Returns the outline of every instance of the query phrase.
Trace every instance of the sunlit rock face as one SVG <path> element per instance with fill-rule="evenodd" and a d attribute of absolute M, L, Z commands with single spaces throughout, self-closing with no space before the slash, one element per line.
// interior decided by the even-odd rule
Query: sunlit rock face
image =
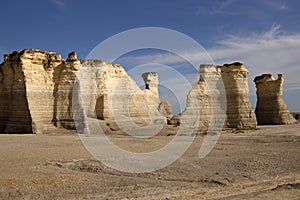
<path fill-rule="evenodd" d="M 209 129 L 215 129 L 219 130 L 224 127 L 233 128 L 256 128 L 256 117 L 248 96 L 248 84 L 247 82 L 248 72 L 242 63 L 234 63 L 230 64 L 226 64 L 222 66 L 211 65 L 211 64 L 200 65 L 200 79 L 193 87 L 187 97 L 187 105 L 186 110 L 181 114 L 184 115 L 190 116 L 191 119 L 196 117 L 192 115 L 198 115 L 199 120 L 198 129 L 202 131 L 206 131 Z M 198 114 L 194 112 L 198 110 Z"/>
<path fill-rule="evenodd" d="M 0 132 L 5 133 L 41 133 L 54 127 L 70 129 L 75 129 L 74 116 L 82 121 L 82 126 L 86 127 L 85 118 L 113 119 L 117 116 L 126 116 L 122 119 L 137 121 L 143 123 L 147 123 L 155 116 L 163 120 L 167 120 L 158 110 L 160 102 L 158 94 L 158 75 L 152 72 L 143 75 L 148 88 L 141 90 L 120 65 L 108 63 L 101 60 L 78 60 L 75 52 L 70 53 L 66 60 L 62 59 L 60 54 L 52 52 L 37 50 L 21 50 L 4 56 L 4 61 L 0 66 Z"/>
<path fill-rule="evenodd" d="M 278 79 L 276 79 L 270 74 L 265 74 L 258 76 L 254 79 L 256 86 L 257 102 L 255 112 L 257 119 L 258 124 L 293 124 L 297 122 L 293 116 L 290 113 L 286 104 L 283 100 L 282 96 L 283 90 L 282 92 L 282 87 L 284 79 L 282 74 L 278 74 Z"/>
<path fill-rule="evenodd" d="M 54 101 L 53 90 L 54 92 L 54 70 L 63 63 L 60 55 L 56 53 L 37 50 L 23 50 L 21 51 L 16 51 L 11 54 L 4 56 L 4 61 L 1 65 L 0 70 L 1 75 L 0 90 L 0 110 L 1 108 L 0 117 L 0 132 L 16 133 L 33 132 L 35 133 L 47 126 L 52 124 Z"/>
<path fill-rule="evenodd" d="M 225 89 L 227 102 L 226 121 L 226 127 L 235 128 L 255 128 L 257 123 L 255 114 L 253 108 L 249 99 L 248 78 L 249 73 L 242 63 L 236 62 L 237 63 L 227 64 L 220 66 L 221 74 Z"/>

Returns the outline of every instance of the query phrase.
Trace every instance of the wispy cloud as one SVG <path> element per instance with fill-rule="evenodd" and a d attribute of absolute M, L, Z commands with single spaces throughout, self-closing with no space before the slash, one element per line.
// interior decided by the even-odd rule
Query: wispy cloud
<path fill-rule="evenodd" d="M 217 41 L 216 45 L 214 47 L 207 49 L 207 51 L 216 64 L 223 64 L 238 61 L 243 62 L 250 73 L 248 80 L 250 95 L 255 95 L 255 85 L 253 82 L 254 77 L 266 73 L 272 73 L 276 78 L 278 73 L 283 73 L 285 81 L 284 86 L 285 91 L 300 91 L 300 58 L 299 54 L 300 50 L 300 33 L 294 34 L 289 34 L 283 31 L 279 24 L 273 24 L 269 30 L 261 33 L 253 33 L 245 36 L 229 35 Z M 185 67 L 179 63 L 181 63 L 182 59 L 169 53 L 160 53 L 160 54 L 136 56 L 124 58 L 128 62 L 149 63 L 155 61 L 155 62 L 171 66 L 176 66 Z M 191 52 L 187 51 L 181 53 L 181 55 L 200 64 L 211 63 L 211 62 L 207 57 L 206 52 Z M 179 84 L 178 87 L 184 90 L 185 86 Z M 169 81 L 173 81 L 171 76 Z M 182 99 L 185 97 L 179 97 Z"/>
<path fill-rule="evenodd" d="M 278 73 L 283 73 L 286 78 L 285 85 L 287 90 L 300 89 L 294 85 L 300 85 L 299 77 L 300 75 L 300 59 L 299 55 L 300 49 L 300 34 L 286 34 L 282 33 L 279 25 L 273 24 L 270 30 L 260 34 L 253 34 L 249 36 L 229 36 L 218 42 L 219 46 L 208 50 L 209 53 L 217 63 L 231 62 L 237 60 L 244 62 L 249 69 L 250 73 L 249 79 L 250 90 L 251 94 L 254 94 L 254 86 L 252 82 L 254 76 L 264 73 L 271 73 L 275 75 Z"/>
<path fill-rule="evenodd" d="M 55 5 L 59 7 L 65 7 L 66 3 L 65 5 L 65 1 L 61 0 L 51 0 L 51 2 Z"/>
<path fill-rule="evenodd" d="M 229 13 L 227 10 L 227 8 L 233 5 L 236 1 L 237 0 L 225 0 L 223 1 L 209 1 L 207 4 L 201 3 L 197 6 L 196 13 L 198 15 L 208 15 L 210 16 L 218 14 L 235 15 L 237 14 L 238 13 L 230 11 Z M 239 15 L 240 13 L 238 12 Z"/>
<path fill-rule="evenodd" d="M 236 2 L 236 0 L 225 0 L 227 1 L 222 1 L 208 13 L 211 15 L 216 14 L 223 13 L 224 9 L 226 9 L 226 8 L 231 6 L 232 4 Z"/>
<path fill-rule="evenodd" d="M 283 11 L 288 10 L 288 5 L 286 1 L 283 1 L 274 0 L 270 1 L 261 1 L 261 3 L 272 9 L 279 11 Z"/>

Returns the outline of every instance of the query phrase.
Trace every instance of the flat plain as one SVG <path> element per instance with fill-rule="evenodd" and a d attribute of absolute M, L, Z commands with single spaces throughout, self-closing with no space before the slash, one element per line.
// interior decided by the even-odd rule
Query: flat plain
<path fill-rule="evenodd" d="M 238 130 L 232 129 L 223 131 L 216 145 L 209 155 L 202 159 L 197 157 L 204 135 L 197 135 L 193 143 L 183 156 L 167 167 L 153 172 L 145 173 L 128 173 L 111 169 L 95 159 L 86 149 L 76 133 L 70 134 L 44 134 L 40 135 L 28 134 L 0 134 L 0 199 L 166 199 L 274 199 L 300 199 L 300 123 L 293 125 L 260 126 L 255 130 Z M 149 139 L 143 139 L 126 136 L 119 131 L 112 131 L 108 133 L 109 138 L 116 144 L 124 149 L 136 152 L 145 152 L 158 149 L 170 141 L 177 129 L 173 127 L 166 127 L 160 134 Z"/>

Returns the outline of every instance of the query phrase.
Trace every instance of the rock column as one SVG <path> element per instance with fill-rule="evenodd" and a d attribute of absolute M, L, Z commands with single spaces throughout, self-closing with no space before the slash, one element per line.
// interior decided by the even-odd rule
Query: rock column
<path fill-rule="evenodd" d="M 278 78 L 276 81 L 271 74 L 264 74 L 256 77 L 254 81 L 256 85 L 257 103 L 256 107 L 255 112 L 257 119 L 258 124 L 292 124 L 297 123 L 295 119 L 290 113 L 286 104 L 282 98 L 282 87 L 284 79 L 282 74 L 278 74 Z"/>
<path fill-rule="evenodd" d="M 256 122 L 256 117 L 254 113 L 253 108 L 250 102 L 249 97 L 248 81 L 247 78 L 249 73 L 242 63 L 237 62 L 230 64 L 226 64 L 220 67 L 223 81 L 225 87 L 227 103 L 227 109 L 226 113 L 227 117 L 226 122 L 226 127 L 233 128 L 255 128 L 257 123 Z"/>

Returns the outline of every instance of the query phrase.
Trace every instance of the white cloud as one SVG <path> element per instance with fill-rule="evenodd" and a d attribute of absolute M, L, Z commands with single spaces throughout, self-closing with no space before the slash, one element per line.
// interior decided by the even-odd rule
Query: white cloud
<path fill-rule="evenodd" d="M 221 3 L 216 7 L 209 12 L 210 15 L 222 13 L 224 9 L 225 9 L 230 6 L 235 2 L 237 1 L 235 0 L 227 0 L 225 1 L 221 1 Z"/>
<path fill-rule="evenodd" d="M 277 1 L 273 0 L 271 1 L 260 1 L 260 3 L 264 4 L 272 9 L 282 11 L 284 11 L 288 9 L 288 5 L 286 3 L 288 2 L 284 1 L 284 3 L 281 1 Z"/>
<path fill-rule="evenodd" d="M 252 83 L 253 77 L 265 73 L 272 73 L 275 77 L 279 73 L 283 73 L 285 77 L 285 86 L 286 90 L 292 90 L 299 89 L 300 63 L 300 59 L 299 55 L 300 49 L 300 34 L 290 34 L 290 35 L 282 33 L 279 25 L 274 24 L 270 30 L 261 34 L 253 34 L 247 37 L 235 36 L 230 36 L 218 42 L 219 46 L 209 50 L 208 51 L 215 61 L 219 63 L 230 62 L 238 60 L 243 62 L 246 65 L 250 72 L 249 81 L 250 90 L 251 94 L 255 94 L 254 84 Z"/>
<path fill-rule="evenodd" d="M 252 81 L 254 77 L 263 73 L 271 73 L 276 77 L 278 73 L 283 73 L 285 77 L 285 86 L 286 90 L 290 90 L 299 89 L 300 85 L 300 58 L 299 54 L 300 50 L 300 34 L 286 34 L 281 31 L 280 25 L 276 24 L 273 24 L 269 31 L 258 34 L 251 34 L 247 36 L 237 36 L 233 35 L 227 36 L 221 40 L 217 41 L 217 45 L 213 48 L 207 49 L 208 54 L 211 56 L 215 63 L 220 64 L 228 63 L 238 61 L 240 61 L 244 63 L 250 72 L 249 83 L 251 94 L 255 94 L 254 89 L 254 85 Z M 168 53 L 160 53 L 162 54 L 136 56 L 130 57 L 124 57 L 122 61 L 138 64 L 149 63 L 154 62 L 173 66 L 184 61 L 181 58 Z M 200 64 L 211 63 L 211 61 L 205 51 L 201 52 L 189 52 L 188 51 L 180 53 L 189 60 Z"/>
<path fill-rule="evenodd" d="M 65 6 L 65 2 L 62 0 L 52 0 L 52 3 L 60 7 L 64 7 Z"/>
<path fill-rule="evenodd" d="M 215 63 L 220 64 L 228 63 L 238 61 L 243 62 L 250 73 L 248 79 L 250 95 L 255 95 L 255 85 L 253 82 L 254 77 L 266 73 L 271 73 L 276 79 L 278 73 L 284 74 L 284 91 L 289 92 L 295 91 L 300 92 L 300 54 L 299 56 L 300 48 L 300 33 L 294 34 L 288 34 L 284 32 L 278 24 L 273 24 L 268 31 L 261 33 L 253 33 L 246 36 L 239 36 L 233 35 L 227 36 L 217 42 L 215 47 L 206 50 L 213 59 Z M 171 54 L 163 53 L 162 54 L 148 55 L 124 58 L 129 62 L 149 63 L 155 61 L 155 62 L 171 66 L 177 65 L 183 60 Z M 182 52 L 181 55 L 200 64 L 212 63 L 204 51 L 202 52 Z M 170 77 L 171 82 L 172 77 Z"/>

